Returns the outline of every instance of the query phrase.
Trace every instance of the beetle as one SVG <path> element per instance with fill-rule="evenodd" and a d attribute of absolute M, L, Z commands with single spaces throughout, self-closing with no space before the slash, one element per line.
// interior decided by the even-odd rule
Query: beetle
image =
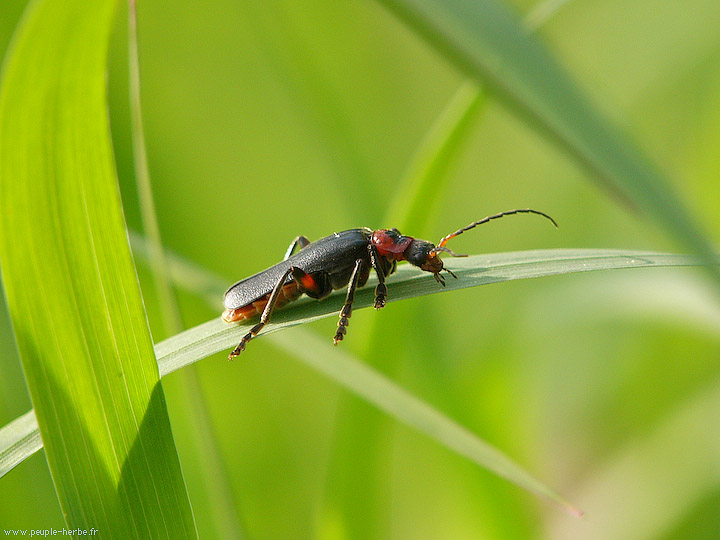
<path fill-rule="evenodd" d="M 336 233 L 311 243 L 305 236 L 297 236 L 290 245 L 282 262 L 232 285 L 224 295 L 225 310 L 222 315 L 224 322 L 231 323 L 248 319 L 260 313 L 260 319 L 243 338 L 229 356 L 230 361 L 245 350 L 246 344 L 261 331 L 270 319 L 273 311 L 297 299 L 303 294 L 321 301 L 334 290 L 347 286 L 346 300 L 340 312 L 336 332 L 333 339 L 335 346 L 343 339 L 347 331 L 356 289 L 365 285 L 369 278 L 371 268 L 375 271 L 378 281 L 375 291 L 374 308 L 379 309 L 385 306 L 388 292 L 384 280 L 395 271 L 398 262 L 406 261 L 424 271 L 432 273 L 439 284 L 445 286 L 443 271 L 456 278 L 455 274 L 445 266 L 439 254 L 444 253 L 463 258 L 445 246 L 449 240 L 477 226 L 508 215 L 526 213 L 539 215 L 549 220 L 557 227 L 555 220 L 545 213 L 527 208 L 501 212 L 474 222 L 442 238 L 437 246 L 428 241 L 402 235 L 396 228 L 374 230 L 364 227 Z"/>

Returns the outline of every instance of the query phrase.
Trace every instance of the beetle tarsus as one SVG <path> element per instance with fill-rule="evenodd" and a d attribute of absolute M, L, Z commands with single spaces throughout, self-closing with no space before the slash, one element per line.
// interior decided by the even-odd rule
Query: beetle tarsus
<path fill-rule="evenodd" d="M 345 326 L 338 326 L 338 328 L 335 335 L 333 339 L 334 344 L 336 347 L 338 343 L 343 340 L 347 330 Z"/>
<path fill-rule="evenodd" d="M 342 309 L 339 315 L 338 329 L 346 327 L 349 325 L 349 317 L 351 317 L 352 311 L 352 307 L 346 304 Z M 345 333 L 344 330 L 341 332 Z"/>
<path fill-rule="evenodd" d="M 388 292 L 387 287 L 384 283 L 379 283 L 375 290 L 375 302 L 374 307 L 379 310 L 385 306 Z"/>
<path fill-rule="evenodd" d="M 352 305 L 349 304 L 345 304 L 340 312 L 337 330 L 334 339 L 334 344 L 337 345 L 339 341 L 343 340 L 344 336 L 347 331 L 347 327 L 349 324 L 349 318 L 352 312 Z"/>
<path fill-rule="evenodd" d="M 231 361 L 242 353 L 245 349 L 245 341 L 243 341 L 228 355 L 228 360 Z"/>

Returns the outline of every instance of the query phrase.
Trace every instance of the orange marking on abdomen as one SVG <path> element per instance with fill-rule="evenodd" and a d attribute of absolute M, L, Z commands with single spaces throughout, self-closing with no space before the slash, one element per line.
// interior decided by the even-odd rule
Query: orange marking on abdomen
<path fill-rule="evenodd" d="M 270 296 L 270 292 L 264 296 L 247 305 L 234 309 L 226 309 L 222 315 L 222 319 L 227 323 L 235 322 L 251 318 L 262 313 L 266 306 Z M 281 308 L 287 304 L 299 298 L 302 294 L 299 290 L 297 283 L 294 281 L 283 286 L 276 301 L 275 309 Z"/>

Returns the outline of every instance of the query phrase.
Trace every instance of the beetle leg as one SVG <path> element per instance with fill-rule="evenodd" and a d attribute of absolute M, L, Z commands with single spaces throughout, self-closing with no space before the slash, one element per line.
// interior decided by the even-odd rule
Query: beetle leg
<path fill-rule="evenodd" d="M 371 265 L 375 269 L 379 282 L 375 290 L 375 303 L 374 305 L 375 309 L 380 309 L 385 306 L 387 295 L 387 288 L 385 284 L 385 273 L 380 265 L 379 256 L 375 248 L 371 243 L 368 247 Z"/>
<path fill-rule="evenodd" d="M 351 317 L 355 291 L 358 285 L 360 275 L 362 272 L 364 260 L 362 259 L 358 259 L 355 264 L 350 280 L 345 303 L 340 311 L 337 331 L 334 337 L 334 344 L 336 345 L 344 338 L 349 324 L 349 318 Z"/>
<path fill-rule="evenodd" d="M 245 349 L 247 342 L 257 335 L 269 320 L 280 293 L 288 277 L 296 268 L 290 267 L 277 282 L 272 291 L 258 323 L 252 327 L 250 331 L 244 336 L 239 344 L 229 355 L 229 361 L 242 353 Z"/>
<path fill-rule="evenodd" d="M 287 260 L 294 252 L 297 247 L 301 250 L 305 247 L 310 244 L 309 239 L 303 235 L 299 235 L 292 241 L 288 248 L 286 252 L 283 260 Z"/>

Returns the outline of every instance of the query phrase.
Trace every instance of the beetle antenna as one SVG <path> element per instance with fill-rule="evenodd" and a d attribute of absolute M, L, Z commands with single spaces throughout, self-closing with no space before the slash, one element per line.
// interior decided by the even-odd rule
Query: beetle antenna
<path fill-rule="evenodd" d="M 558 226 L 554 219 L 545 213 L 527 208 L 525 209 L 516 209 L 495 214 L 474 222 L 442 238 L 437 246 L 430 251 L 433 253 L 437 253 L 441 251 L 448 252 L 452 255 L 457 256 L 450 250 L 443 246 L 451 239 L 477 226 L 505 216 L 523 213 L 530 213 L 542 216 L 551 221 L 557 229 Z"/>
<path fill-rule="evenodd" d="M 442 246 L 438 246 L 432 250 L 434 253 L 441 252 L 446 252 L 452 256 L 455 257 L 466 257 L 469 255 L 467 254 L 458 254 L 446 247 Z"/>

